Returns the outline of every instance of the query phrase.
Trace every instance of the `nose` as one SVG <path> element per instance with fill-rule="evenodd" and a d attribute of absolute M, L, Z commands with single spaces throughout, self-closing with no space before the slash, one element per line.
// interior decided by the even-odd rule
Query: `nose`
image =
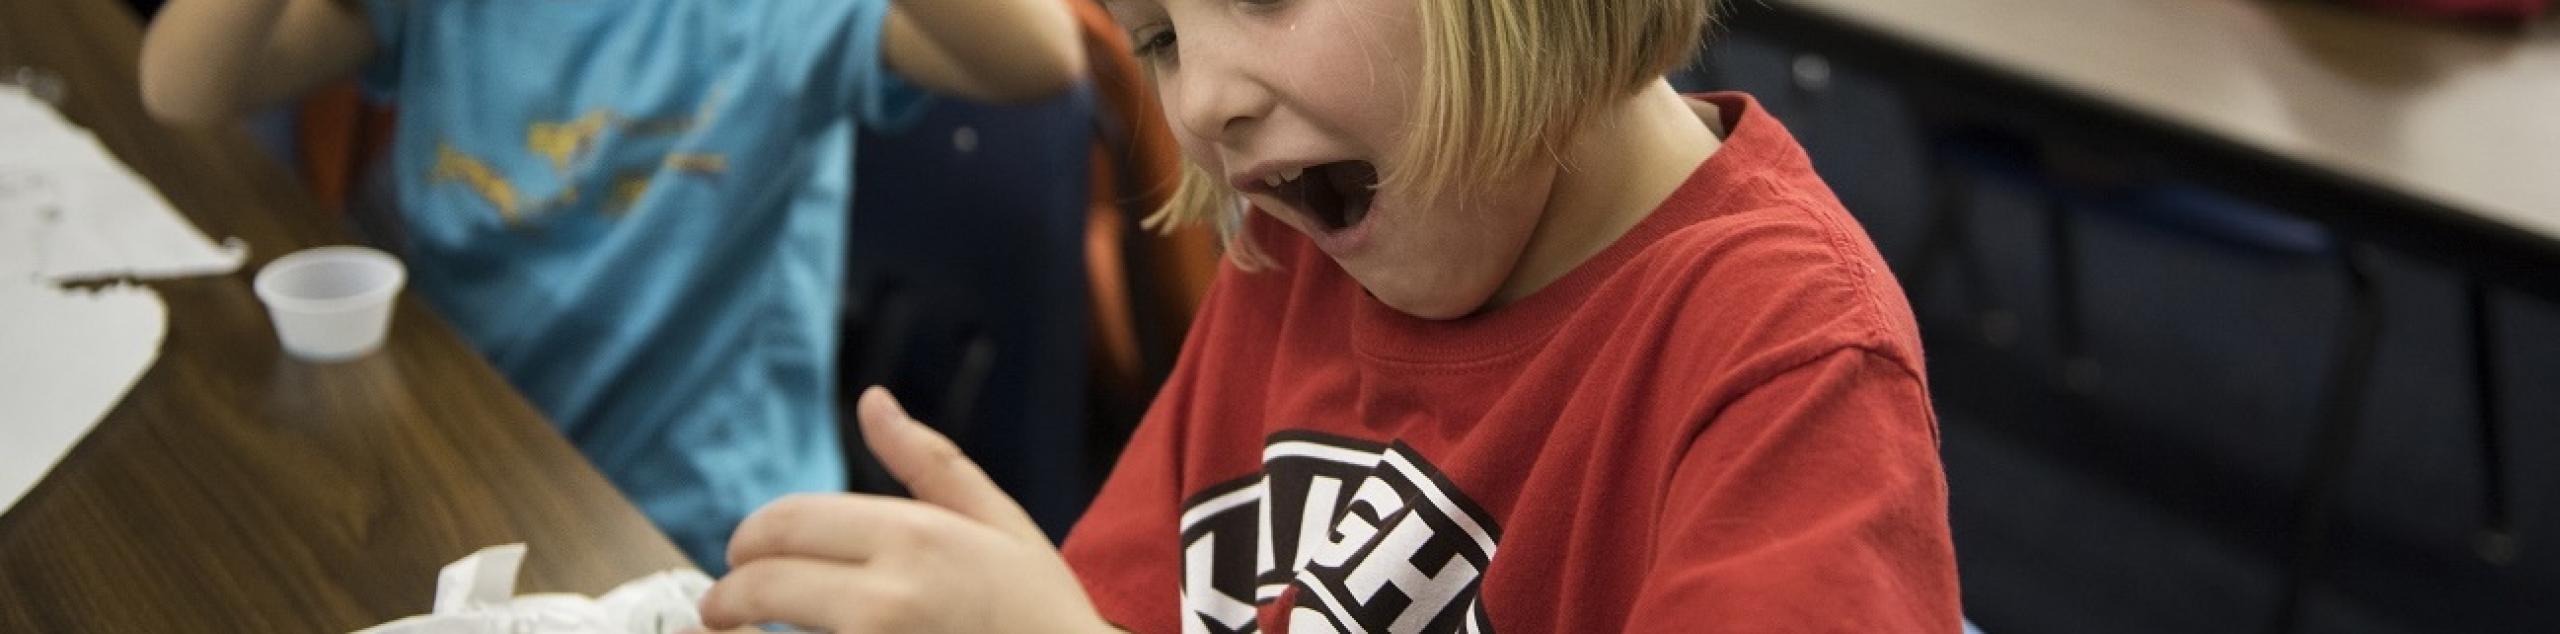
<path fill-rule="evenodd" d="M 1267 85 L 1257 79 L 1247 60 L 1239 58 L 1235 47 L 1194 46 L 1183 51 L 1183 68 L 1173 76 L 1166 100 L 1173 120 L 1194 138 L 1221 144 L 1234 144 L 1273 108 L 1274 96 Z"/>

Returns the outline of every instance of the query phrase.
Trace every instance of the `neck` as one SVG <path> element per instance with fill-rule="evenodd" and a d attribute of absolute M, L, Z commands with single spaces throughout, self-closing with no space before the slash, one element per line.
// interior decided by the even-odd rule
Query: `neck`
<path fill-rule="evenodd" d="M 1713 117 L 1714 108 L 1692 103 L 1675 92 L 1666 81 L 1659 81 L 1583 124 L 1563 153 L 1546 207 L 1512 273 L 1492 298 L 1493 306 L 1508 304 L 1546 287 L 1603 250 L 1646 218 L 1690 177 L 1698 165 L 1720 148 L 1721 142 L 1701 116 Z"/>

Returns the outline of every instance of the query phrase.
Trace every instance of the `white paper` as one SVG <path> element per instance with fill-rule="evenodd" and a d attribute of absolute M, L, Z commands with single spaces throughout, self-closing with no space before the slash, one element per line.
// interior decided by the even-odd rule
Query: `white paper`
<path fill-rule="evenodd" d="M 624 583 L 598 599 L 572 594 L 513 595 L 517 572 L 527 553 L 523 543 L 484 548 L 441 569 L 432 614 L 404 618 L 363 630 L 358 634 L 670 634 L 700 628 L 698 604 L 713 582 L 697 570 L 685 569 L 659 572 Z"/>
<path fill-rule="evenodd" d="M 62 282 L 130 278 L 155 278 L 227 273 L 237 269 L 247 252 L 237 239 L 217 247 L 174 210 L 156 190 L 108 152 L 94 137 L 18 86 L 0 84 L 0 512 L 5 512 L 29 491 L 93 428 L 154 362 L 167 325 L 167 309 L 158 296 L 147 288 L 120 286 L 91 291 L 63 289 Z"/>
<path fill-rule="evenodd" d="M 524 544 L 511 544 L 485 548 L 440 570 L 437 595 L 432 612 L 436 614 L 454 614 L 473 608 L 505 603 L 514 596 L 515 579 L 527 549 Z"/>
<path fill-rule="evenodd" d="M 246 245 L 235 238 L 217 246 L 180 215 L 153 187 L 109 153 L 92 135 L 18 87 L 0 84 L 0 275 L 60 282 L 131 277 L 149 279 L 230 273 L 239 267 L 247 255 Z"/>
<path fill-rule="evenodd" d="M 146 287 L 120 286 L 91 291 L 67 290 L 11 276 L 0 276 L 0 440 L 0 495 L 0 514 L 6 511 L 37 484 L 120 399 L 154 362 L 165 332 L 167 312 L 159 296 Z"/>

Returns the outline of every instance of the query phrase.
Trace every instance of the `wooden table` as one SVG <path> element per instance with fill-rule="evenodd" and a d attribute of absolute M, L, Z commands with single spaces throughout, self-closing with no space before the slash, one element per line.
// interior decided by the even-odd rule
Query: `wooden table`
<path fill-rule="evenodd" d="M 689 566 L 683 556 L 442 321 L 414 298 L 402 299 L 386 349 L 356 362 L 317 366 L 283 357 L 249 282 L 256 267 L 288 251 L 347 240 L 334 222 L 238 132 L 180 132 L 147 121 L 135 88 L 139 30 L 135 16 L 118 0 L 0 0 L 0 71 L 24 65 L 56 71 L 67 80 L 66 115 L 88 128 L 212 237 L 238 236 L 253 245 L 252 263 L 231 276 L 152 283 L 170 308 L 170 328 L 158 361 L 126 398 L 43 482 L 0 518 L 0 632 L 346 631 L 429 610 L 439 567 L 482 546 L 521 541 L 532 547 L 519 590 L 597 593 L 652 571 Z"/>
<path fill-rule="evenodd" d="M 2322 221 L 2358 237 L 2430 257 L 2549 298 L 2560 293 L 2560 170 L 2560 26 L 2548 21 L 2524 30 L 2501 30 L 2395 20 L 2328 4 L 2274 0 L 1777 0 L 1733 3 L 1732 27 L 1837 58 L 1935 98 L 2089 145 L 2165 158 L 2196 180 Z"/>

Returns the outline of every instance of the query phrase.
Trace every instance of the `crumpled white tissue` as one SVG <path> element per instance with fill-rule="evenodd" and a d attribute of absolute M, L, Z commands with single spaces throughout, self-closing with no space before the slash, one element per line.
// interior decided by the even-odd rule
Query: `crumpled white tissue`
<path fill-rule="evenodd" d="M 489 547 L 447 565 L 440 573 L 432 614 L 408 617 L 363 630 L 359 634 L 674 634 L 701 627 L 697 604 L 714 582 L 692 569 L 665 570 L 624 583 L 598 598 L 566 593 L 514 596 L 515 577 L 528 548 L 521 543 Z"/>

